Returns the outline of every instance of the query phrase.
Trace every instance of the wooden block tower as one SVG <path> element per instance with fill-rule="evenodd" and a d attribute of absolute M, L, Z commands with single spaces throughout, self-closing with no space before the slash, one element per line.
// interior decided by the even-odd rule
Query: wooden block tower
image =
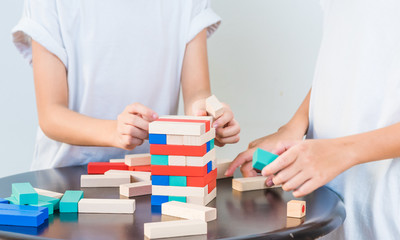
<path fill-rule="evenodd" d="M 211 127 L 213 118 L 206 116 L 200 117 L 178 116 L 164 116 L 149 124 L 149 134 L 151 161 L 152 185 L 152 191 L 151 204 L 154 206 L 159 206 L 163 203 L 171 201 L 177 201 L 202 205 L 206 205 L 216 197 L 216 184 L 217 172 L 215 158 L 216 160 L 214 145 L 215 129 Z"/>

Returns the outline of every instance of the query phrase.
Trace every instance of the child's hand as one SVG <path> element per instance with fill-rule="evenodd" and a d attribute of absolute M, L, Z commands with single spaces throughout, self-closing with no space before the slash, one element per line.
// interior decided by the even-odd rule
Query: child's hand
<path fill-rule="evenodd" d="M 288 149 L 262 170 L 262 175 L 267 176 L 276 175 L 272 177 L 272 181 L 269 185 L 273 184 L 277 185 L 282 184 L 283 190 L 288 191 L 294 190 L 293 197 L 300 197 L 308 194 L 327 183 L 344 171 L 352 166 L 352 161 L 351 150 L 348 149 L 336 139 L 309 140 L 293 142 L 283 142 L 283 149 Z"/>
<path fill-rule="evenodd" d="M 240 128 L 239 124 L 234 118 L 233 112 L 227 104 L 222 103 L 224 107 L 224 112 L 219 118 L 214 121 L 213 126 L 216 130 L 216 134 L 215 143 L 216 145 L 221 147 L 225 145 L 225 144 L 236 143 L 240 140 L 239 134 L 240 132 Z"/>
<path fill-rule="evenodd" d="M 117 123 L 116 135 L 114 139 L 117 147 L 128 150 L 131 150 L 140 145 L 143 144 L 143 141 L 148 138 L 148 127 L 149 123 L 159 118 L 158 117 L 157 113 L 143 105 L 139 103 L 133 103 L 135 104 L 128 105 L 120 115 L 118 116 Z"/>

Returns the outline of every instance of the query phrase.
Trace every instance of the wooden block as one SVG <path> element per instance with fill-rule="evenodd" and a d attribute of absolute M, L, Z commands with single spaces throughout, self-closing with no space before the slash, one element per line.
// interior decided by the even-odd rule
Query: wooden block
<path fill-rule="evenodd" d="M 46 218 L 44 212 L 38 211 L 15 210 L 0 209 L 0 224 L 3 225 L 20 226 L 33 227 L 37 227 L 44 223 L 44 220 L 48 218 L 48 215 Z M 11 205 L 9 204 L 3 204 L 6 205 Z"/>
<path fill-rule="evenodd" d="M 170 221 L 185 220 L 182 218 L 175 217 L 173 216 L 165 215 L 161 215 L 161 221 L 163 222 Z"/>
<path fill-rule="evenodd" d="M 38 193 L 34 190 L 32 186 L 29 182 L 24 182 L 26 183 L 13 183 L 12 186 L 12 194 L 18 202 L 20 205 L 29 204 L 37 204 L 38 202 Z"/>
<path fill-rule="evenodd" d="M 187 236 L 207 234 L 207 222 L 200 220 L 179 220 L 177 221 L 156 222 L 148 223 L 144 223 L 144 235 L 149 238 L 152 239 Z"/>
<path fill-rule="evenodd" d="M 112 163 L 124 163 L 125 161 L 125 159 L 110 159 L 109 162 Z"/>
<path fill-rule="evenodd" d="M 304 201 L 296 200 L 292 200 L 287 203 L 287 217 L 297 218 L 301 218 L 305 216 L 306 214 L 306 202 Z"/>
<path fill-rule="evenodd" d="M 165 175 L 152 175 L 152 184 L 154 185 L 169 186 L 169 176 Z"/>
<path fill-rule="evenodd" d="M 168 157 L 168 165 L 171 166 L 186 166 L 186 156 L 177 156 L 171 155 L 169 156 Z"/>
<path fill-rule="evenodd" d="M 160 116 L 159 119 L 179 119 L 196 120 L 203 120 L 210 121 L 212 124 L 213 118 L 214 117 L 208 116 L 196 116 L 178 115 L 162 115 L 164 116 Z"/>
<path fill-rule="evenodd" d="M 60 213 L 69 212 L 78 212 L 78 203 L 83 197 L 83 191 L 67 190 L 64 194 L 60 201 L 59 205 L 59 209 Z"/>
<path fill-rule="evenodd" d="M 304 217 L 300 218 L 296 218 L 288 217 L 286 219 L 286 228 L 289 228 L 296 227 L 302 224 L 303 222 L 304 224 L 305 219 Z"/>
<path fill-rule="evenodd" d="M 163 203 L 162 206 L 162 214 L 178 217 L 188 219 L 197 219 L 202 220 L 207 222 L 215 220 L 217 217 L 217 213 L 216 208 L 207 207 L 194 204 L 178 202 L 177 201 L 173 201 L 171 202 Z"/>
<path fill-rule="evenodd" d="M 43 201 L 38 201 L 38 203 L 36 204 L 28 204 L 31 206 L 40 207 L 44 207 L 48 209 L 48 214 L 51 215 L 54 213 L 54 205 L 52 203 Z"/>
<path fill-rule="evenodd" d="M 213 188 L 215 189 L 211 191 L 211 192 L 204 197 L 188 196 L 187 199 L 187 203 L 196 204 L 204 206 L 211 202 L 215 197 L 216 199 L 217 192 L 217 188 Z"/>
<path fill-rule="evenodd" d="M 126 184 L 131 182 L 131 177 L 128 175 L 81 175 L 81 187 L 118 187 L 122 184 Z"/>
<path fill-rule="evenodd" d="M 139 196 L 152 194 L 152 183 L 151 181 L 147 181 L 145 182 L 137 182 L 126 184 L 124 184 L 120 185 L 120 195 L 128 197 Z"/>
<path fill-rule="evenodd" d="M 135 167 L 134 171 L 149 172 L 151 172 L 151 165 L 145 165 L 141 166 L 135 166 L 134 169 Z M 129 168 L 131 168 L 130 166 Z"/>
<path fill-rule="evenodd" d="M 211 128 L 211 120 L 192 119 L 175 119 L 161 118 L 156 121 L 173 122 L 184 123 L 188 122 L 197 123 L 204 123 L 205 125 L 205 131 L 208 132 Z"/>
<path fill-rule="evenodd" d="M 110 170 L 106 172 L 105 171 L 104 175 L 121 175 L 130 176 L 131 178 L 131 182 L 152 181 L 151 180 L 151 173 L 149 172 L 131 171 L 125 170 Z"/>
<path fill-rule="evenodd" d="M 162 165 L 167 166 L 169 163 L 169 156 L 167 155 L 151 155 L 151 164 L 154 165 Z"/>
<path fill-rule="evenodd" d="M 216 154 L 215 149 L 211 149 L 210 151 L 203 156 L 198 157 L 192 156 L 186 156 L 186 165 L 189 166 L 195 166 L 200 167 L 205 166 L 208 162 L 216 159 Z"/>
<path fill-rule="evenodd" d="M 181 135 L 193 135 L 197 136 L 201 135 L 205 133 L 205 123 L 191 122 L 180 122 L 158 121 L 154 121 L 149 124 L 149 133 L 152 134 L 160 134 Z"/>
<path fill-rule="evenodd" d="M 216 119 L 220 117 L 223 114 L 224 110 L 222 103 L 217 99 L 215 95 L 212 95 L 206 99 L 206 111 L 212 116 Z"/>
<path fill-rule="evenodd" d="M 178 196 L 168 196 L 168 200 L 169 202 L 174 201 L 176 201 L 186 203 L 186 198 L 188 197 Z"/>
<path fill-rule="evenodd" d="M 211 181 L 210 182 L 208 185 L 208 193 L 209 193 L 216 188 L 216 179 L 215 179 Z"/>
<path fill-rule="evenodd" d="M 128 166 L 124 163 L 119 163 L 101 162 L 90 162 L 87 167 L 88 171 L 88 174 L 103 174 L 107 171 L 112 169 L 117 170 L 128 170 Z"/>
<path fill-rule="evenodd" d="M 161 206 L 161 204 L 169 201 L 169 196 L 160 195 L 156 195 L 153 193 L 152 192 L 151 199 L 151 205 L 154 206 Z"/>
<path fill-rule="evenodd" d="M 265 189 L 269 188 L 265 184 L 267 177 L 261 176 L 256 176 L 258 177 L 237 178 L 232 179 L 232 188 L 238 191 L 247 191 L 256 190 Z M 274 186 L 270 187 L 270 188 L 274 188 L 281 187 L 279 184 L 278 186 Z"/>
<path fill-rule="evenodd" d="M 125 156 L 125 164 L 128 166 L 139 166 L 150 165 L 151 163 L 151 157 L 150 153 L 145 153 L 147 154 L 130 154 Z"/>
<path fill-rule="evenodd" d="M 53 205 L 53 209 L 55 210 L 59 209 L 59 203 L 60 199 L 46 196 L 42 195 L 38 195 L 38 199 L 39 203 L 42 202 L 47 202 L 52 204 Z"/>
<path fill-rule="evenodd" d="M 183 136 L 183 145 L 199 146 L 204 144 L 210 141 L 215 138 L 215 128 L 211 128 L 210 131 L 206 132 L 206 133 L 199 136 L 191 136 L 187 135 Z"/>
<path fill-rule="evenodd" d="M 207 144 L 204 144 L 200 146 L 195 146 L 175 145 L 168 145 L 154 144 L 150 144 L 150 153 L 153 155 L 168 155 L 189 156 L 204 156 L 207 152 Z"/>
<path fill-rule="evenodd" d="M 165 134 L 154 134 L 150 133 L 149 136 L 149 144 L 167 144 L 167 135 Z"/>
<path fill-rule="evenodd" d="M 184 136 L 182 135 L 167 135 L 167 139 L 166 144 L 171 145 L 184 145 Z"/>
<path fill-rule="evenodd" d="M 153 185 L 152 188 L 152 194 L 154 195 L 169 196 L 196 196 L 203 197 L 207 195 L 208 193 L 208 186 L 202 187 L 189 187 L 169 186 L 163 186 Z"/>
<path fill-rule="evenodd" d="M 180 166 L 164 166 L 152 165 L 151 168 L 152 175 L 156 175 L 183 176 L 203 176 L 207 175 L 207 165 L 206 165 L 202 167 Z"/>
<path fill-rule="evenodd" d="M 135 210 L 135 200 L 133 199 L 94 199 L 84 198 L 79 201 L 78 205 L 78 209 L 79 213 L 108 213 L 129 214 L 133 214 Z"/>
<path fill-rule="evenodd" d="M 217 170 L 213 170 L 205 176 L 199 177 L 188 176 L 187 179 L 187 186 L 198 187 L 203 187 L 210 183 L 211 181 L 216 179 L 217 174 Z"/>
<path fill-rule="evenodd" d="M 61 199 L 63 195 L 63 193 L 56 192 L 42 189 L 36 188 L 33 189 L 40 195 L 54 198 Z"/>
<path fill-rule="evenodd" d="M 264 150 L 257 148 L 253 155 L 253 160 L 252 162 L 253 168 L 260 170 L 261 170 L 266 166 L 275 160 L 278 156 L 279 155 L 274 154 Z"/>
<path fill-rule="evenodd" d="M 169 176 L 169 186 L 177 186 L 186 187 L 187 185 L 187 177 L 185 176 Z"/>
<path fill-rule="evenodd" d="M 216 162 L 218 174 L 217 175 L 217 179 L 227 178 L 229 177 L 224 175 L 224 174 L 230 165 L 232 161 L 233 160 L 227 159 L 217 159 Z"/>

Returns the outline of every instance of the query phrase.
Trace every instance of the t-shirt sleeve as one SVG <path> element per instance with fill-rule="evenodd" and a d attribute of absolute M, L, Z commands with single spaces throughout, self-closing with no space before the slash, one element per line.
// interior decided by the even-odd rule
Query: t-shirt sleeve
<path fill-rule="evenodd" d="M 63 43 L 58 14 L 57 9 L 57 4 L 55 0 L 25 0 L 24 8 L 21 20 L 18 23 L 12 30 L 12 35 L 13 41 L 17 49 L 30 64 L 32 63 L 32 55 L 31 40 L 33 39 L 59 58 L 67 68 L 67 54 Z"/>
<path fill-rule="evenodd" d="M 192 15 L 190 24 L 187 38 L 187 42 L 189 42 L 200 32 L 207 27 L 207 37 L 210 37 L 217 29 L 221 23 L 221 19 L 211 8 L 210 0 L 193 0 L 193 4 Z"/>

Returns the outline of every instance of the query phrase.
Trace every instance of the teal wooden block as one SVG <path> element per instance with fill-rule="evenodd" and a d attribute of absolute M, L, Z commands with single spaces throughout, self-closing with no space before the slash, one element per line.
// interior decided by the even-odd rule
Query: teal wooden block
<path fill-rule="evenodd" d="M 264 150 L 257 148 L 253 155 L 253 158 L 252 165 L 254 169 L 262 170 L 263 168 L 275 160 L 278 156 L 279 155 L 274 154 Z"/>
<path fill-rule="evenodd" d="M 19 204 L 23 205 L 24 204 L 37 204 L 38 202 L 38 194 L 33 188 L 29 182 L 24 182 L 26 183 L 13 183 L 12 186 L 12 196 L 17 200 Z"/>
<path fill-rule="evenodd" d="M 65 192 L 59 203 L 59 209 L 60 213 L 69 213 L 78 212 L 78 203 L 83 197 L 83 191 L 81 191 L 69 190 Z"/>
<path fill-rule="evenodd" d="M 187 177 L 185 176 L 169 176 L 169 186 L 182 186 L 186 187 L 187 185 Z"/>
<path fill-rule="evenodd" d="M 39 201 L 38 204 L 28 204 L 31 206 L 40 207 L 44 207 L 48 208 L 48 214 L 50 215 L 54 213 L 54 208 L 53 204 L 49 202 Z"/>
<path fill-rule="evenodd" d="M 187 198 L 183 196 L 168 196 L 168 200 L 171 201 L 176 201 L 185 203 L 187 202 Z"/>
<path fill-rule="evenodd" d="M 4 199 L 8 200 L 11 204 L 19 205 L 19 203 L 16 199 L 15 197 L 11 196 Z"/>
<path fill-rule="evenodd" d="M 55 210 L 59 209 L 59 203 L 60 199 L 55 198 L 42 195 L 39 195 L 38 197 L 38 201 L 41 202 L 48 202 L 52 204 L 54 209 Z"/>
<path fill-rule="evenodd" d="M 154 165 L 163 165 L 167 166 L 168 164 L 168 155 L 151 155 L 151 164 Z"/>
<path fill-rule="evenodd" d="M 214 144 L 215 146 L 214 140 L 213 138 L 210 142 L 210 150 L 214 149 Z"/>

